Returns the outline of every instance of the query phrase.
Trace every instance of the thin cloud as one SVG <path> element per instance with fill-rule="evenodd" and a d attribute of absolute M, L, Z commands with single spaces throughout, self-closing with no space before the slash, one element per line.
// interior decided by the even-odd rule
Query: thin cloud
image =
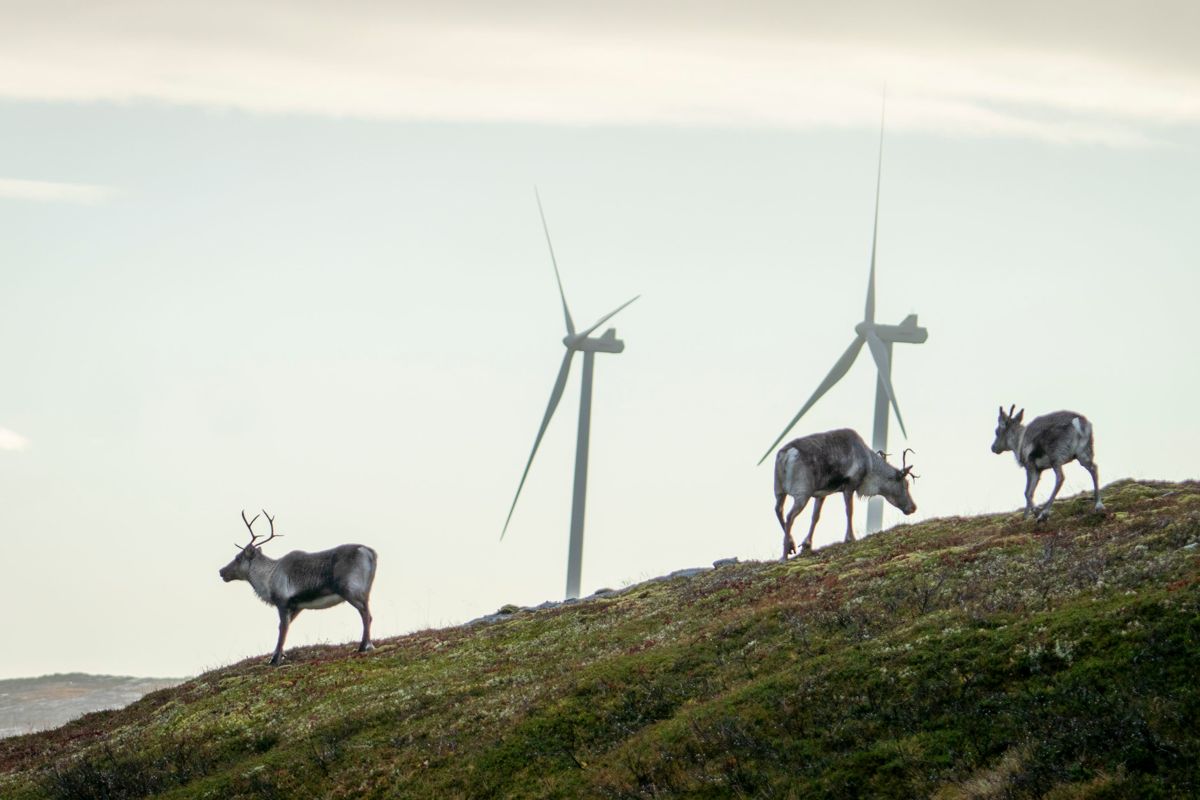
<path fill-rule="evenodd" d="M 883 83 L 895 101 L 889 127 L 950 135 L 1010 137 L 1127 146 L 1147 145 L 1166 127 L 1200 124 L 1200 61 L 1184 31 L 1192 31 L 1192 5 L 1168 0 L 1153 13 L 1138 3 L 1106 0 L 1089 9 L 1087 26 L 1072 9 L 1022 0 L 998 6 L 918 0 L 856 4 L 852 13 L 835 5 L 799 0 L 750 0 L 737 6 L 701 0 L 602 4 L 485 3 L 463 0 L 441 4 L 338 4 L 313 0 L 235 4 L 228 0 L 68 7 L 48 0 L 6 12 L 7 41 L 0 51 L 0 98 L 26 101 L 156 103 L 268 113 L 476 122 L 813 128 L 873 126 Z"/>
<path fill-rule="evenodd" d="M 0 427 L 0 451 L 19 451 L 27 449 L 31 442 L 26 438 L 10 430 Z"/>
<path fill-rule="evenodd" d="M 61 202 L 85 204 L 96 204 L 102 202 L 115 194 L 115 190 L 109 187 L 86 184 L 16 179 L 0 177 L 0 198 L 42 202 Z"/>

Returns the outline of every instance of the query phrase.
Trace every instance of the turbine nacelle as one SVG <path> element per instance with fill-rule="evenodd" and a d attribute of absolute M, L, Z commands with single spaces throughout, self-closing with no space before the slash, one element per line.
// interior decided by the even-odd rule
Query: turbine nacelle
<path fill-rule="evenodd" d="M 588 337 L 579 335 L 563 337 L 562 342 L 569 350 L 585 352 L 622 353 L 626 343 L 616 338 L 616 332 L 614 328 L 609 328 L 605 333 L 598 337 Z"/>
<path fill-rule="evenodd" d="M 898 325 L 879 324 L 865 321 L 857 324 L 854 329 L 857 335 L 865 340 L 868 336 L 868 332 L 872 332 L 881 340 L 885 342 L 895 342 L 919 344 L 925 342 L 928 337 L 927 329 L 917 326 L 917 315 L 910 315 Z"/>

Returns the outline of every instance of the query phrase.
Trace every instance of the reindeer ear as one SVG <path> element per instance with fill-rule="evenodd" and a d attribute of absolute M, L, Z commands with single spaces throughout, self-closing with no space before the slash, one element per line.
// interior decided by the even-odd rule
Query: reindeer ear
<path fill-rule="evenodd" d="M 999 417 L 1000 421 L 1005 421 L 1006 417 L 1004 410 L 1002 406 L 1000 406 L 999 409 Z"/>
<path fill-rule="evenodd" d="M 1019 423 L 1023 420 L 1024 408 L 1017 413 L 1015 417 L 1013 417 L 1013 422 Z"/>

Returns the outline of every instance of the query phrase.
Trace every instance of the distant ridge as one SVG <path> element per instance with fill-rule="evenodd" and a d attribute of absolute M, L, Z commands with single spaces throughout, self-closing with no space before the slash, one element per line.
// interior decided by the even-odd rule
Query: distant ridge
<path fill-rule="evenodd" d="M 1009 513 L 925 520 L 789 561 L 731 563 L 540 609 L 510 607 L 472 624 L 379 641 L 377 651 L 360 657 L 350 645 L 294 648 L 283 668 L 265 667 L 265 654 L 151 694 L 125 709 L 92 714 L 52 731 L 0 740 L 0 798 L 118 798 L 631 798 L 1054 798 L 1058 800 L 1200 797 L 1200 484 L 1120 481 L 1103 489 L 1108 515 L 1094 515 L 1088 495 L 1058 501 L 1045 525 Z M 756 535 L 779 535 L 761 520 L 747 523 Z M 745 540 L 746 531 L 731 530 L 730 543 Z"/>
<path fill-rule="evenodd" d="M 184 680 L 179 678 L 145 678 L 125 676 L 93 675 L 82 673 L 61 673 L 37 677 L 0 680 L 0 738 L 57 727 L 86 713 L 123 707 L 152 691 L 177 685 Z"/>

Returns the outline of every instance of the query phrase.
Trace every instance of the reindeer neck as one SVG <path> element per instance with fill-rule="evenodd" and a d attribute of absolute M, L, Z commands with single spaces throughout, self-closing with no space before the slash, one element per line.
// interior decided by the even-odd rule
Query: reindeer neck
<path fill-rule="evenodd" d="M 1021 452 L 1026 429 L 1023 424 L 1017 423 L 1009 428 L 1007 432 L 1007 442 L 1014 455 L 1016 462 L 1021 466 L 1025 466 L 1022 457 Z"/>
<path fill-rule="evenodd" d="M 876 494 L 879 484 L 888 474 L 887 470 L 892 466 L 875 451 L 870 451 L 870 461 L 867 472 L 857 491 L 860 496 L 868 496 Z"/>
<path fill-rule="evenodd" d="M 267 556 L 260 551 L 256 557 L 250 563 L 248 580 L 257 595 L 266 602 L 270 602 L 270 587 L 271 579 L 278 565 L 278 561 Z"/>

